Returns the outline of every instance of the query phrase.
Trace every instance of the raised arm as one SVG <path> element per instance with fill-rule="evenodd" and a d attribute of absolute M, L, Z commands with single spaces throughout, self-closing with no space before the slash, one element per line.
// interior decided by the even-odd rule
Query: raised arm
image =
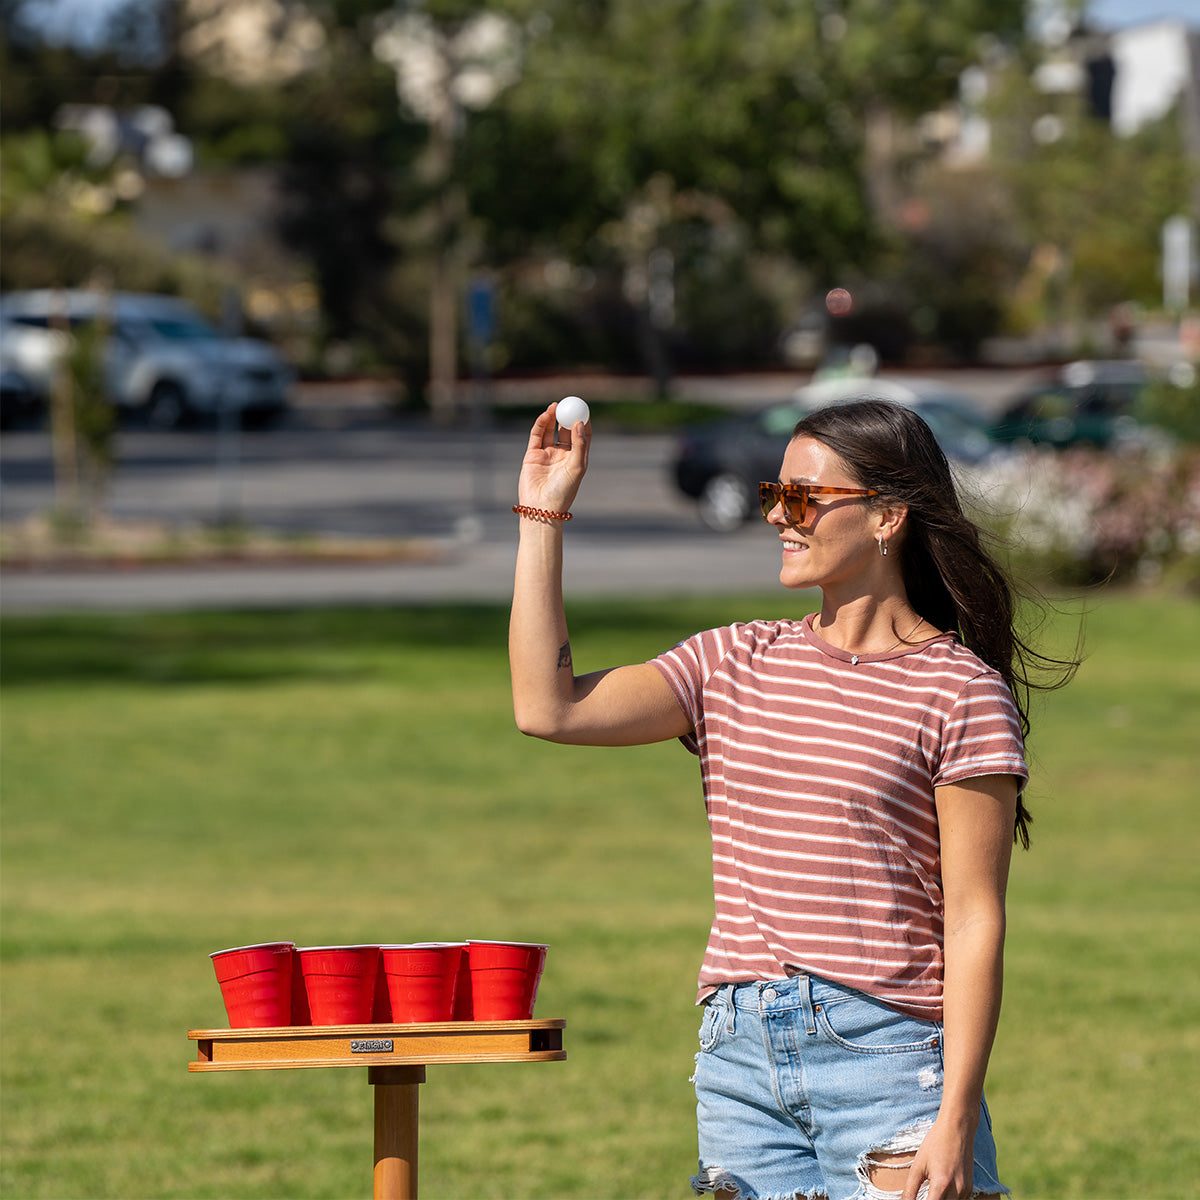
<path fill-rule="evenodd" d="M 653 666 L 637 663 L 579 677 L 575 675 L 563 603 L 562 586 L 563 521 L 552 517 L 522 514 L 509 633 L 509 651 L 515 719 L 522 732 L 549 740 L 579 744 L 622 745 L 660 741 L 689 732 L 690 724 L 665 680 Z M 569 511 L 586 471 L 591 435 L 590 425 L 576 424 L 566 444 L 555 445 L 555 405 L 549 406 L 534 423 L 522 465 L 518 491 L 520 505 L 556 514 Z"/>

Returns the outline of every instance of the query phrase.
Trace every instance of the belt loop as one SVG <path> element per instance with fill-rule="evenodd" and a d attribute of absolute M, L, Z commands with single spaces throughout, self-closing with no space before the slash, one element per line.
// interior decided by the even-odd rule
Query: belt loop
<path fill-rule="evenodd" d="M 732 1037 L 736 1032 L 736 1013 L 737 1009 L 736 998 L 737 984 L 728 984 L 726 990 L 726 998 L 728 1009 L 728 1032 Z"/>
<path fill-rule="evenodd" d="M 797 985 L 799 994 L 802 1002 L 805 1021 L 805 1030 L 808 1035 L 815 1036 L 817 1031 L 811 992 L 811 983 L 809 975 L 799 975 Z"/>

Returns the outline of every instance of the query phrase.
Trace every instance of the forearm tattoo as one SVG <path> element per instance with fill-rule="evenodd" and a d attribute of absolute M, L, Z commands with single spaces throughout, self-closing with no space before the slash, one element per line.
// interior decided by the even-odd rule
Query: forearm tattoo
<path fill-rule="evenodd" d="M 559 648 L 557 666 L 560 669 L 571 669 L 573 664 L 569 640 Z"/>

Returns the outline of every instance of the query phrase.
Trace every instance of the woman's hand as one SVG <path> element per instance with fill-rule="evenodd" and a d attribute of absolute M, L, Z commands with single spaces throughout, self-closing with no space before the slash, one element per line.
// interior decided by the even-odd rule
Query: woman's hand
<path fill-rule="evenodd" d="M 522 464 L 518 486 L 518 500 L 523 505 L 559 512 L 569 511 L 586 472 L 591 435 L 591 423 L 577 423 L 572 430 L 559 433 L 556 421 L 557 402 L 548 406 L 534 423 Z M 563 439 L 561 443 L 556 441 L 556 436 Z"/>
<path fill-rule="evenodd" d="M 916 1200 L 922 1185 L 928 1180 L 927 1200 L 958 1200 L 972 1196 L 974 1167 L 973 1158 L 974 1130 L 955 1127 L 939 1119 L 933 1126 L 922 1142 L 908 1171 L 901 1200 Z"/>

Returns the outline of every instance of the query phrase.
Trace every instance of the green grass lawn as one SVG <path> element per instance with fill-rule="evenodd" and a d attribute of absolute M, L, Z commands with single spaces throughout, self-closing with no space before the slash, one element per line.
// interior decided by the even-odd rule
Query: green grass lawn
<path fill-rule="evenodd" d="M 695 1162 L 692 1066 L 698 1017 L 691 1000 L 710 915 L 707 839 L 695 760 L 675 744 L 625 750 L 562 748 L 523 739 L 511 723 L 501 607 L 8 619 L 3 624 L 2 1196 L 14 1198 L 351 1197 L 371 1194 L 371 1095 L 364 1069 L 189 1075 L 187 1029 L 226 1024 L 208 952 L 276 937 L 311 943 L 499 937 L 552 943 L 536 1015 L 567 1019 L 565 1063 L 430 1067 L 421 1095 L 421 1193 L 428 1199 L 681 1197 Z M 1193 1197 L 1200 1194 L 1195 1105 L 1200 1079 L 1200 890 L 1197 886 L 1197 713 L 1200 709 L 1200 608 L 1185 600 L 1112 596 L 1094 603 L 1086 618 L 1088 659 L 1072 686 L 1038 702 L 1032 743 L 1034 850 L 1017 858 L 1012 883 L 1006 1009 L 988 1085 L 1005 1177 L 1019 1198 Z M 573 646 L 579 670 L 650 656 L 698 628 L 742 617 L 783 615 L 786 596 L 570 606 Z M 1078 608 L 1052 626 L 1060 647 L 1074 640 Z"/>

